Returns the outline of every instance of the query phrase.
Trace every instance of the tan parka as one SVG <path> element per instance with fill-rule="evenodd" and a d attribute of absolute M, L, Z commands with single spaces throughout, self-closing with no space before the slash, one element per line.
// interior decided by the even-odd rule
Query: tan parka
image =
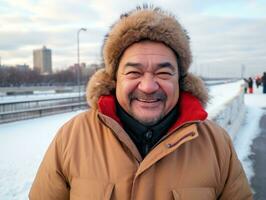
<path fill-rule="evenodd" d="M 185 109 L 179 109 L 179 118 L 175 124 L 168 133 L 148 154 L 143 160 L 136 147 L 124 130 L 115 114 L 113 97 L 102 98 L 98 109 L 92 109 L 79 115 L 67 123 L 61 128 L 50 146 L 40 167 L 31 189 L 29 196 L 31 200 L 101 200 L 105 199 L 132 200 L 206 200 L 216 199 L 225 200 L 240 200 L 253 199 L 245 174 L 234 150 L 231 140 L 225 131 L 212 122 L 206 119 L 206 114 L 192 95 L 182 95 L 180 106 L 191 105 Z"/>

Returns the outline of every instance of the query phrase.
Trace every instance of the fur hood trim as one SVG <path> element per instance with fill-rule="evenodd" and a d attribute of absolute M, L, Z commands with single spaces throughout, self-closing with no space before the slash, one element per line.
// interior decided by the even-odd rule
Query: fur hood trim
<path fill-rule="evenodd" d="M 125 50 L 127 48 L 134 43 L 138 42 L 142 40 L 147 40 L 159 42 L 163 43 L 174 51 L 177 56 L 178 64 L 181 70 L 181 75 L 184 75 L 187 71 L 191 63 L 192 58 L 189 43 L 189 37 L 185 29 L 179 23 L 174 16 L 158 8 L 151 8 L 147 7 L 141 8 L 140 7 L 132 11 L 121 15 L 119 20 L 112 26 L 109 32 L 105 37 L 102 49 L 103 56 L 103 60 L 105 64 L 106 72 L 112 76 L 115 80 L 115 75 L 118 67 L 120 58 Z"/>
<path fill-rule="evenodd" d="M 91 78 L 88 84 L 86 94 L 87 101 L 90 107 L 95 108 L 97 108 L 97 105 L 99 97 L 103 95 L 110 95 L 115 89 L 115 82 L 111 77 L 105 70 L 106 69 L 101 69 L 97 71 L 96 72 Z"/>

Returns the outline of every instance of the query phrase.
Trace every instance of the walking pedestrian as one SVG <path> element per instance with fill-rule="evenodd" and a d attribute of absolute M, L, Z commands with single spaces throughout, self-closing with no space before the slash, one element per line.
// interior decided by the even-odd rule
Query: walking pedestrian
<path fill-rule="evenodd" d="M 251 94 L 253 93 L 253 80 L 250 76 L 248 79 L 244 79 L 245 83 L 246 81 L 248 85 L 248 93 Z"/>

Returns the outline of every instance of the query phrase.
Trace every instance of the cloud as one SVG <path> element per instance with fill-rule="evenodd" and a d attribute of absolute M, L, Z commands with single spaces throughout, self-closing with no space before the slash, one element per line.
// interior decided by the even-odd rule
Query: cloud
<path fill-rule="evenodd" d="M 212 17 L 205 17 L 199 18 L 190 22 L 190 30 L 192 41 L 192 47 L 194 51 L 194 55 L 196 55 L 198 59 L 198 62 L 209 62 L 216 59 L 211 59 L 212 57 L 225 62 L 231 60 L 239 60 L 239 63 L 253 60 L 255 61 L 257 56 L 260 55 L 266 54 L 266 49 L 264 45 L 265 41 L 266 29 L 265 25 L 266 21 L 259 19 L 222 18 Z M 197 26 L 197 24 L 201 24 L 201 27 Z"/>
<path fill-rule="evenodd" d="M 88 30 L 80 33 L 80 54 L 83 62 L 89 63 L 94 62 L 100 62 L 100 52 L 103 39 L 109 28 L 118 18 L 120 14 L 135 8 L 136 5 L 142 5 L 144 1 L 129 1 L 115 0 L 111 1 L 101 0 L 92 0 L 88 1 L 84 0 L 26 0 L 14 1 L 2 0 L 0 4 L 0 54 L 2 61 L 8 64 L 17 64 L 26 62 L 27 64 L 32 65 L 32 53 L 33 49 L 40 48 L 44 45 L 53 50 L 53 67 L 65 67 L 71 65 L 76 62 L 77 40 L 77 32 L 79 28 L 84 27 Z M 265 45 L 266 39 L 266 7 L 264 2 L 259 0 L 255 1 L 251 0 L 237 1 L 224 0 L 218 2 L 210 0 L 203 2 L 192 0 L 182 0 L 178 1 L 170 0 L 147 0 L 145 3 L 161 7 L 173 13 L 189 32 L 191 39 L 191 46 L 194 57 L 194 61 L 193 65 L 210 66 L 220 68 L 223 66 L 240 66 L 244 64 L 248 66 L 254 65 L 259 66 L 266 66 L 266 49 Z"/>

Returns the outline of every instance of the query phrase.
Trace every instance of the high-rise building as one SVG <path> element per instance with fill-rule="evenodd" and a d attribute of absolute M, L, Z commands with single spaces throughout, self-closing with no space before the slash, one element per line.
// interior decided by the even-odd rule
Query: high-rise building
<path fill-rule="evenodd" d="M 44 45 L 43 48 L 34 50 L 33 53 L 33 68 L 38 71 L 42 74 L 51 74 L 52 72 L 52 54 L 51 49 L 47 49 Z"/>

